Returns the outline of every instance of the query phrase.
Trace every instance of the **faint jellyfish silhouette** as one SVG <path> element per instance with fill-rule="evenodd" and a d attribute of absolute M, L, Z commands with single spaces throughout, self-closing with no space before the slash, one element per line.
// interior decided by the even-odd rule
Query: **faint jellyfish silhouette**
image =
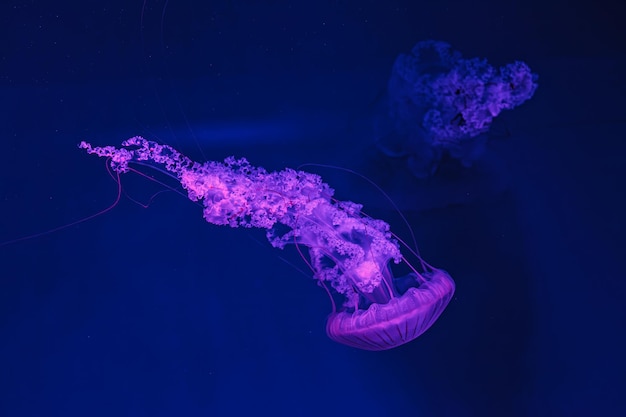
<path fill-rule="evenodd" d="M 387 88 L 387 111 L 379 122 L 387 130 L 379 134 L 378 147 L 386 156 L 407 158 L 407 164 L 413 175 L 419 178 L 429 177 L 435 173 L 444 159 L 458 161 L 463 167 L 468 167 L 478 160 L 484 151 L 487 140 L 486 135 L 494 118 L 503 111 L 515 108 L 532 97 L 537 87 L 537 77 L 524 62 L 516 61 L 496 69 L 484 59 L 475 58 L 465 59 L 447 43 L 433 40 L 416 43 L 410 54 L 400 54 L 395 60 Z"/>
<path fill-rule="evenodd" d="M 368 217 L 361 210 L 362 206 L 352 202 L 332 199 L 334 191 L 318 175 L 290 169 L 271 173 L 262 168 L 253 166 L 245 159 L 228 158 L 223 162 L 194 162 L 171 147 L 147 140 L 141 137 L 134 137 L 122 143 L 123 147 L 94 147 L 83 141 L 79 146 L 89 153 L 108 158 L 111 168 L 118 173 L 129 172 L 129 163 L 155 163 L 176 178 L 187 192 L 191 201 L 202 201 L 204 218 L 209 223 L 234 227 L 266 228 L 268 240 L 275 247 L 280 248 L 293 243 L 301 254 L 300 246 L 307 246 L 310 260 L 306 261 L 319 283 L 328 290 L 327 284 L 346 299 L 338 312 L 332 296 L 333 310 L 328 319 L 326 330 L 332 340 L 357 348 L 369 350 L 386 350 L 414 340 L 434 323 L 448 304 L 454 292 L 454 281 L 445 271 L 432 267 L 420 259 L 419 270 L 411 265 L 401 253 L 398 240 L 390 231 L 386 222 Z M 412 272 L 400 278 L 394 278 L 390 265 L 391 261 L 408 265 Z"/>

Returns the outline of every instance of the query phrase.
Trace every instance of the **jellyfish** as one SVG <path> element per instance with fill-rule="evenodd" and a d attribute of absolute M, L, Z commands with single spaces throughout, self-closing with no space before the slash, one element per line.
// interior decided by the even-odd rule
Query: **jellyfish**
<path fill-rule="evenodd" d="M 79 146 L 90 154 L 108 158 L 111 169 L 119 174 L 129 172 L 131 163 L 157 165 L 178 180 L 191 200 L 202 204 L 204 218 L 208 223 L 237 227 L 266 229 L 267 237 L 272 246 L 281 249 L 292 243 L 304 257 L 303 248 L 308 248 L 308 264 L 316 280 L 330 293 L 329 286 L 345 300 L 338 309 L 331 294 L 333 309 L 327 320 L 326 332 L 332 340 L 352 347 L 374 351 L 390 349 L 414 340 L 432 326 L 448 304 L 454 292 L 455 284 L 449 274 L 443 270 L 432 267 L 421 259 L 419 267 L 413 267 L 401 253 L 399 241 L 391 232 L 388 223 L 364 215 L 361 204 L 333 199 L 334 190 L 316 174 L 290 169 L 274 172 L 253 166 L 244 158 L 230 157 L 221 162 L 196 163 L 171 147 L 137 136 L 124 141 L 119 149 L 113 146 L 97 147 L 82 141 Z M 411 272 L 402 277 L 394 277 L 390 264 L 402 263 L 408 264 Z"/>
<path fill-rule="evenodd" d="M 407 157 L 409 169 L 417 178 L 433 176 L 444 159 L 459 161 L 463 167 L 470 167 L 483 153 L 486 143 L 486 135 L 494 118 L 504 110 L 513 109 L 531 98 L 537 87 L 537 77 L 524 62 L 517 61 L 495 69 L 484 59 L 475 58 L 465 59 L 447 43 L 439 41 L 424 41 L 416 44 L 410 54 L 400 54 L 394 63 L 388 85 L 387 124 L 391 125 L 387 132 L 381 133 L 378 143 L 379 149 L 390 157 Z"/>

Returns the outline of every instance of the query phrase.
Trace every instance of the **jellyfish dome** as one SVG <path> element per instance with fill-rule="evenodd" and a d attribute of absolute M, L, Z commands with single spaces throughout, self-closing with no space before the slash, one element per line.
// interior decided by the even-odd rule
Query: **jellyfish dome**
<path fill-rule="evenodd" d="M 406 343 L 418 337 L 434 323 L 448 304 L 454 292 L 454 280 L 444 271 L 433 267 L 420 260 L 419 269 L 409 264 L 401 252 L 398 240 L 392 234 L 386 222 L 371 218 L 362 213 L 362 205 L 347 201 L 339 201 L 333 198 L 334 190 L 317 175 L 289 169 L 278 172 L 268 172 L 262 168 L 252 166 L 245 158 L 237 159 L 230 157 L 221 162 L 195 162 L 170 147 L 137 136 L 123 142 L 121 149 L 111 146 L 97 147 L 83 141 L 79 146 L 89 153 L 108 158 L 111 168 L 118 173 L 125 173 L 132 169 L 129 164 L 150 162 L 159 166 L 176 178 L 187 192 L 190 200 L 202 202 L 204 218 L 209 223 L 233 227 L 262 228 L 267 230 L 267 238 L 274 247 L 282 248 L 290 244 L 308 248 L 309 259 L 307 263 L 311 268 L 315 279 L 326 288 L 330 287 L 345 299 L 338 310 L 333 300 L 333 309 L 326 326 L 328 336 L 334 341 L 365 350 L 386 350 Z M 406 263 L 412 272 L 400 278 L 394 278 L 391 268 L 391 263 Z"/>
<path fill-rule="evenodd" d="M 390 349 L 415 339 L 430 327 L 438 318 L 448 304 L 454 292 L 455 286 L 451 277 L 444 270 L 434 270 L 429 274 L 422 274 L 421 281 L 416 274 L 413 278 L 420 283 L 419 287 L 411 287 L 402 295 L 397 293 L 393 294 L 394 288 L 391 283 L 387 284 L 390 292 L 381 297 L 379 302 L 371 303 L 368 308 L 356 309 L 352 312 L 344 311 L 331 314 L 327 322 L 327 334 L 331 339 L 349 346 L 374 351 Z"/>

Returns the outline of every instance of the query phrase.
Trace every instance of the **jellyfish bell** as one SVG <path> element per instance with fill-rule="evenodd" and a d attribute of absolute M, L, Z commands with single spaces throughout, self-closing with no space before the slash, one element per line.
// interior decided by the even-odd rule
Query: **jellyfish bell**
<path fill-rule="evenodd" d="M 341 221 L 335 226 L 328 224 L 323 228 L 334 236 L 320 240 L 312 239 L 308 234 L 298 241 L 317 248 L 310 251 L 314 276 L 322 283 L 327 282 L 346 299 L 338 312 L 332 296 L 333 311 L 327 319 L 326 332 L 331 340 L 356 348 L 374 351 L 387 350 L 407 343 L 417 338 L 433 325 L 451 300 L 455 289 L 454 281 L 446 271 L 435 268 L 422 260 L 417 250 L 413 250 L 397 236 L 389 233 L 387 224 L 362 215 L 359 208 L 354 207 L 349 221 Z M 408 262 L 406 257 L 399 254 L 397 245 L 398 241 L 419 260 L 419 270 Z M 396 278 L 390 265 L 395 264 L 403 263 L 412 271 L 406 275 Z M 328 243 L 320 250 L 322 241 Z M 334 240 L 340 243 L 330 244 Z"/>
<path fill-rule="evenodd" d="M 407 276 L 419 286 L 411 287 L 403 294 L 398 295 L 393 282 L 386 282 L 392 290 L 379 302 L 374 302 L 363 308 L 358 307 L 349 311 L 334 312 L 328 317 L 326 331 L 329 338 L 337 342 L 356 348 L 373 351 L 387 350 L 407 343 L 417 338 L 434 324 L 448 304 L 454 294 L 455 286 L 454 282 L 447 272 L 439 269 L 435 269 L 431 272 L 418 275 L 412 273 Z"/>

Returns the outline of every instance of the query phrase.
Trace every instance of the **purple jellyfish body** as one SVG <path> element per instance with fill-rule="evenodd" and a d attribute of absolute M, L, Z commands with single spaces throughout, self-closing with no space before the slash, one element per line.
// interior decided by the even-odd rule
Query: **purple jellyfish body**
<path fill-rule="evenodd" d="M 396 58 L 388 84 L 388 115 L 391 131 L 380 136 L 378 144 L 380 150 L 390 157 L 406 157 L 409 168 L 416 177 L 423 178 L 434 174 L 445 157 L 456 160 L 466 167 L 471 166 L 483 153 L 487 139 L 486 135 L 495 117 L 505 110 L 513 109 L 531 98 L 537 87 L 537 77 L 524 62 L 517 61 L 495 69 L 484 59 L 475 58 L 465 59 L 447 43 L 438 41 L 424 41 L 416 44 L 410 54 L 401 54 Z"/>
<path fill-rule="evenodd" d="M 420 271 L 409 264 L 400 251 L 398 241 L 392 235 L 386 222 L 368 217 L 361 212 L 362 205 L 347 201 L 338 201 L 332 198 L 334 191 L 318 175 L 289 169 L 278 172 L 268 172 L 262 168 L 253 166 L 245 159 L 228 158 L 223 162 L 196 163 L 170 147 L 137 136 L 122 143 L 123 147 L 93 147 L 84 141 L 79 145 L 89 153 L 109 158 L 111 168 L 118 173 L 129 172 L 129 163 L 151 162 L 159 165 L 178 179 L 192 201 L 202 201 L 205 221 L 213 224 L 266 229 L 268 239 L 274 247 L 282 248 L 287 244 L 308 247 L 310 259 L 308 263 L 315 277 L 325 289 L 329 285 L 346 299 L 341 310 L 336 312 L 335 303 L 327 324 L 327 334 L 334 341 L 365 350 L 386 350 L 406 343 L 418 337 L 434 323 L 448 304 L 454 292 L 454 282 L 446 272 L 432 267 L 420 260 Z M 403 262 L 409 266 L 412 272 L 402 278 L 394 278 L 390 265 L 391 260 L 396 264 Z"/>
<path fill-rule="evenodd" d="M 373 303 L 366 309 L 357 309 L 351 313 L 346 311 L 331 314 L 328 319 L 326 328 L 328 336 L 337 342 L 361 349 L 376 351 L 390 349 L 408 342 L 418 337 L 434 323 L 448 304 L 454 292 L 455 286 L 451 277 L 444 270 L 433 270 L 418 288 L 413 287 L 408 289 L 403 295 L 395 294 L 386 294 L 380 298 L 381 303 Z M 393 288 L 393 283 L 388 283 L 390 292 Z"/>

